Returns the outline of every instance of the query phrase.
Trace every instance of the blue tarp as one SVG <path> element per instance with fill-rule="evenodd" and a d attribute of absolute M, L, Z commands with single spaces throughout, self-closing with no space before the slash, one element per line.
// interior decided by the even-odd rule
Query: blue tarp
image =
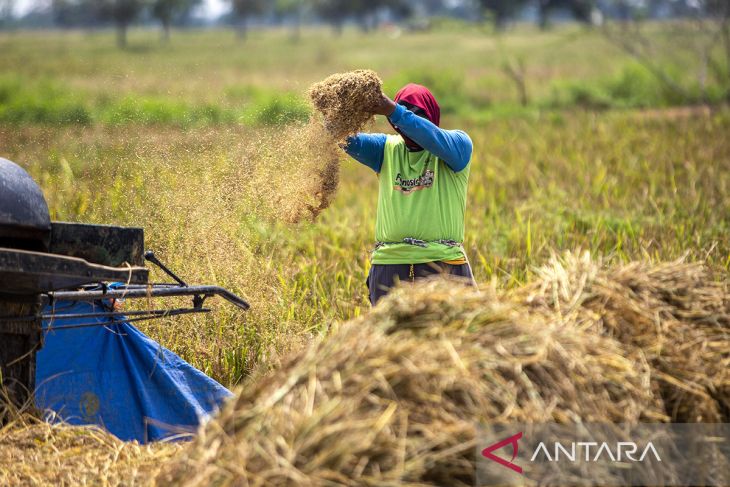
<path fill-rule="evenodd" d="M 110 311 L 101 305 L 81 302 L 61 302 L 43 311 L 47 314 L 53 312 L 56 316 L 51 323 L 43 322 L 44 345 L 37 355 L 36 390 L 35 396 L 37 408 L 54 411 L 59 418 L 70 424 L 97 424 L 123 440 L 154 441 L 194 431 L 200 422 L 216 411 L 225 399 L 231 395 L 230 391 L 145 335 L 129 323 L 122 322 L 109 326 L 94 326 L 61 330 L 53 328 L 71 324 L 104 322 L 109 318 L 64 319 L 62 315 Z"/>

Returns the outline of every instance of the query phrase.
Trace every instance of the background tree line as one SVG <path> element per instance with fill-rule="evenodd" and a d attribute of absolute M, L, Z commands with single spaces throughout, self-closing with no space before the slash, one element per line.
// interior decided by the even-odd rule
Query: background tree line
<path fill-rule="evenodd" d="M 541 28 L 548 28 L 552 19 L 573 19 L 588 25 L 600 24 L 607 18 L 629 21 L 638 19 L 682 17 L 705 18 L 710 16 L 726 20 L 730 9 L 730 0 L 225 0 L 230 10 L 217 21 L 233 25 L 242 39 L 252 19 L 267 24 L 286 24 L 292 27 L 292 37 L 299 37 L 302 23 L 326 23 L 332 26 L 335 33 L 341 32 L 345 23 L 352 22 L 365 31 L 372 30 L 380 21 L 399 22 L 417 18 L 424 19 L 435 16 L 453 16 L 475 21 L 489 21 L 498 29 L 506 29 L 511 22 L 520 19 L 534 20 Z M 32 19 L 25 24 L 32 25 L 34 18 L 41 18 L 58 27 L 91 27 L 101 25 L 115 25 L 119 46 L 126 46 L 127 28 L 135 22 L 157 22 L 162 28 L 162 40 L 168 41 L 172 27 L 190 24 L 195 9 L 203 4 L 205 0 L 37 0 L 35 7 L 26 17 Z M 0 26 L 12 24 L 13 0 L 0 0 Z"/>

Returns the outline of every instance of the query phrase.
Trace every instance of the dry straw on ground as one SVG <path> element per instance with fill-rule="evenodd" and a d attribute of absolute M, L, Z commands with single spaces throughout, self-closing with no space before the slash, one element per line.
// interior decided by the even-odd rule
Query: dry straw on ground
<path fill-rule="evenodd" d="M 0 429 L 0 485 L 11 486 L 33 486 L 124 485 L 148 485 L 161 464 L 171 458 L 180 451 L 183 445 L 171 443 L 160 443 L 143 446 L 135 442 L 124 442 L 95 427 L 73 427 L 52 425 L 25 417 L 19 418 Z"/>
<path fill-rule="evenodd" d="M 75 468 L 83 479 L 129 471 L 129 478 L 149 471 L 159 485 L 474 485 L 477 422 L 604 422 L 619 423 L 728 420 L 728 393 L 730 362 L 730 296 L 726 284 L 718 283 L 699 263 L 633 264 L 606 269 L 585 256 L 566 256 L 538 269 L 533 284 L 508 292 L 478 291 L 448 282 L 430 282 L 396 291 L 365 317 L 342 325 L 284 362 L 278 371 L 247 383 L 216 419 L 202 427 L 197 438 L 172 458 L 169 450 L 141 451 L 139 446 L 127 447 L 103 435 L 84 445 L 83 456 L 73 456 L 80 446 L 65 439 L 76 429 L 62 429 L 42 440 L 57 446 L 46 461 L 40 451 L 14 454 L 29 456 L 48 478 L 73 478 Z M 27 432 L 11 429 L 0 433 L 0 443 L 11 444 Z M 0 472 L 11 472 L 13 457 L 0 455 Z M 19 470 L 13 479 L 32 480 L 35 470 Z M 610 473 L 593 471 L 608 483 L 617 482 Z M 676 472 L 666 465 L 664 479 L 670 483 Z M 109 457 L 109 451 L 126 451 L 128 456 Z M 105 470 L 93 467 L 96 458 L 105 463 Z M 730 471 L 727 465 L 720 465 L 718 471 Z"/>
<path fill-rule="evenodd" d="M 213 480 L 220 485 L 320 485 L 329 483 L 353 485 L 472 485 L 475 468 L 475 423 L 512 421 L 605 422 L 632 423 L 692 419 L 712 422 L 725 414 L 730 354 L 728 292 L 700 266 L 677 263 L 654 266 L 634 264 L 608 271 L 583 258 L 569 257 L 540 269 L 536 284 L 502 295 L 435 282 L 393 294 L 365 318 L 344 325 L 330 337 L 316 342 L 269 377 L 245 387 L 241 393 L 157 479 L 201 486 Z M 675 330 L 692 331 L 692 340 Z M 671 480 L 673 473 L 669 468 L 663 474 Z"/>
<path fill-rule="evenodd" d="M 651 265 L 639 262 L 612 269 L 603 269 L 585 253 L 581 256 L 569 255 L 562 259 L 555 258 L 539 270 L 537 281 L 518 292 L 534 307 L 563 316 L 580 316 L 595 331 L 617 339 L 630 351 L 643 354 L 652 365 L 652 388 L 665 404 L 667 413 L 673 422 L 730 422 L 730 292 L 727 282 L 718 282 L 703 265 L 678 261 Z M 590 316 L 598 316 L 596 320 L 586 320 Z"/>
<path fill-rule="evenodd" d="M 518 311 L 484 302 L 481 295 L 450 286 L 434 285 L 420 288 L 416 293 L 387 301 L 377 314 L 348 325 L 292 360 L 270 378 L 248 387 L 164 474 L 160 480 L 200 485 L 212 482 L 231 486 L 245 478 L 248 485 L 320 485 L 330 482 L 354 485 L 472 485 L 475 471 L 475 425 L 477 421 L 546 421 L 551 420 L 636 421 L 653 403 L 647 390 L 649 368 L 637 369 L 612 340 L 547 321 L 526 319 Z"/>

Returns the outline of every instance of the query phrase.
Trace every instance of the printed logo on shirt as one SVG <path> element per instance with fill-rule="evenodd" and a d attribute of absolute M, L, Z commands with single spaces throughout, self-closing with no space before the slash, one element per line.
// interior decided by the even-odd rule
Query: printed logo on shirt
<path fill-rule="evenodd" d="M 434 179 L 434 171 L 429 169 L 428 169 L 419 177 L 411 179 L 403 179 L 400 173 L 398 173 L 395 179 L 395 183 L 393 189 L 397 191 L 400 191 L 406 195 L 418 190 L 427 189 L 432 187 Z"/>

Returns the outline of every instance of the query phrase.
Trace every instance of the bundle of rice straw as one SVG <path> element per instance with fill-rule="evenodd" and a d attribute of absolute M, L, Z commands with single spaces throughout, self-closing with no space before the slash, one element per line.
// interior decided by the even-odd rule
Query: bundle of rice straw
<path fill-rule="evenodd" d="M 329 337 L 315 342 L 267 378 L 248 385 L 198 437 L 180 457 L 165 468 L 158 482 L 183 482 L 187 485 L 324 485 L 473 485 L 475 472 L 476 425 L 480 422 L 602 421 L 607 422 L 635 422 L 646 415 L 663 416 L 648 389 L 649 369 L 639 356 L 631 357 L 614 340 L 555 321 L 553 315 L 527 315 L 518 305 L 450 283 L 434 282 L 413 289 L 394 293 L 369 315 L 344 325 Z"/>
<path fill-rule="evenodd" d="M 171 443 L 157 443 L 143 446 L 135 442 L 124 442 L 96 427 L 76 427 L 49 424 L 27 416 L 16 420 L 0 429 L 0 485 L 68 486 L 83 485 L 133 485 L 148 484 L 162 464 L 181 450 L 182 445 Z"/>
<path fill-rule="evenodd" d="M 644 354 L 652 367 L 652 386 L 655 393 L 664 401 L 666 412 L 673 422 L 730 422 L 730 293 L 726 282 L 718 282 L 703 264 L 691 264 L 680 261 L 659 264 L 635 263 L 610 269 L 603 268 L 586 253 L 582 255 L 568 254 L 562 258 L 554 257 L 551 262 L 537 271 L 538 279 L 532 284 L 518 291 L 526 301 L 543 312 L 553 312 L 563 316 L 599 317 L 588 325 L 598 332 L 615 338 L 631 351 Z"/>
<path fill-rule="evenodd" d="M 374 109 L 381 99 L 382 87 L 382 82 L 376 73 L 370 70 L 356 70 L 349 72 L 333 74 L 324 80 L 311 86 L 309 90 L 309 95 L 315 109 L 322 115 L 324 124 L 331 135 L 338 141 L 344 141 L 348 136 L 358 133 L 373 117 Z"/>

